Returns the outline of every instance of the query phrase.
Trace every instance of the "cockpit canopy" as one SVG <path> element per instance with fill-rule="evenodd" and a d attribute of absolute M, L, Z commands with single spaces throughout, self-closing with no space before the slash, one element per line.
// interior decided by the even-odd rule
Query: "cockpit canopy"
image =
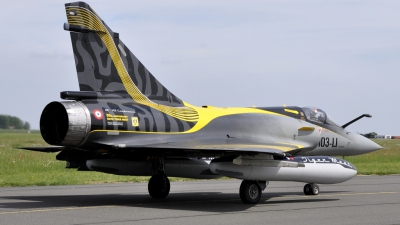
<path fill-rule="evenodd" d="M 325 124 L 334 125 L 340 127 L 330 119 L 326 113 L 322 110 L 316 107 L 301 107 L 303 110 L 305 114 L 305 116 L 309 121 L 321 124 Z"/>

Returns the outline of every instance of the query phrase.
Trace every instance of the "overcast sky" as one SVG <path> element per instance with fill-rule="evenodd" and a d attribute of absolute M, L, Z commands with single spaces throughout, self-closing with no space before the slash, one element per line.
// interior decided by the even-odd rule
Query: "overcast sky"
<path fill-rule="evenodd" d="M 348 1 L 233 1 L 188 1 L 184 0 L 156 1 L 87 1 L 113 31 L 120 33 L 120 38 L 153 74 L 162 83 L 172 92 L 185 101 L 195 105 L 232 106 L 280 106 L 284 105 L 316 106 L 326 111 L 337 124 L 344 124 L 364 113 L 372 114 L 372 118 L 363 119 L 347 127 L 352 132 L 366 133 L 374 131 L 380 134 L 400 135 L 400 1 L 374 1 L 370 0 Z M 41 111 L 48 102 L 60 100 L 59 92 L 79 90 L 69 33 L 63 30 L 63 24 L 66 20 L 64 5 L 65 1 L 53 0 L 27 1 L 15 0 L 4 3 L 0 9 L 1 42 L 0 47 L 0 114 L 14 115 L 30 123 L 33 129 L 38 129 Z"/>

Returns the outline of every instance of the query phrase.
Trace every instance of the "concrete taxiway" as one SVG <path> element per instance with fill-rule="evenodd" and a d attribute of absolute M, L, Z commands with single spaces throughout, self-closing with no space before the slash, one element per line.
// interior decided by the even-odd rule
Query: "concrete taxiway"
<path fill-rule="evenodd" d="M 333 185 L 320 185 L 320 196 L 305 196 L 302 191 L 304 184 L 292 182 L 271 182 L 265 191 L 259 204 L 253 205 L 244 205 L 239 198 L 238 191 L 240 180 L 215 181 L 171 182 L 171 194 L 164 200 L 154 200 L 147 194 L 147 183 L 64 186 L 9 188 L 0 188 L 0 224 L 82 224 L 160 224 L 164 225 L 175 224 L 291 224 L 400 224 L 400 176 L 359 176 L 345 183 Z"/>

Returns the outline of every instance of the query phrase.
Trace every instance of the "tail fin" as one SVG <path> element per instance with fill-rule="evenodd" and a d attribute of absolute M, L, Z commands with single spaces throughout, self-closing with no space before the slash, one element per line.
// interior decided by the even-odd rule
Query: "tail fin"
<path fill-rule="evenodd" d="M 184 106 L 184 102 L 169 91 L 153 76 L 124 44 L 119 38 L 119 34 L 112 31 L 101 19 L 88 4 L 82 2 L 66 3 L 65 6 L 68 23 L 64 24 L 64 29 L 70 31 L 71 38 L 80 88 L 81 91 L 103 91 L 123 94 L 130 97 L 137 102 L 147 105 L 154 103 L 169 106 Z"/>

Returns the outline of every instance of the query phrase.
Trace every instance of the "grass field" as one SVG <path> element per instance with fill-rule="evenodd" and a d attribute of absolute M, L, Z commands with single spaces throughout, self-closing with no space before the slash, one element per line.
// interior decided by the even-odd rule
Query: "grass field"
<path fill-rule="evenodd" d="M 87 184 L 102 183 L 129 182 L 147 182 L 149 177 L 120 176 L 94 172 L 79 172 L 74 169 L 65 169 L 65 162 L 54 159 L 58 153 L 45 153 L 23 150 L 19 150 L 18 147 L 27 146 L 35 147 L 48 145 L 43 140 L 39 132 L 26 133 L 28 131 L 18 131 L 10 132 L 0 131 L 0 187 L 13 186 L 34 186 L 57 185 Z M 170 178 L 171 181 L 180 180 L 191 180 L 180 178 Z"/>
<path fill-rule="evenodd" d="M 79 172 L 74 169 L 65 169 L 65 162 L 55 160 L 56 153 L 42 153 L 23 150 L 19 150 L 18 147 L 27 146 L 43 146 L 47 145 L 43 140 L 39 132 L 15 131 L 12 132 L 0 130 L 0 187 L 11 186 L 28 186 L 59 185 L 82 184 L 105 183 L 124 182 L 144 182 L 148 181 L 149 177 L 118 176 L 95 172 Z M 344 158 L 356 166 L 359 174 L 369 175 L 374 174 L 400 174 L 400 140 L 377 140 L 375 141 L 386 149 L 364 155 Z M 180 180 L 190 180 L 179 178 L 171 178 L 171 181 Z"/>

